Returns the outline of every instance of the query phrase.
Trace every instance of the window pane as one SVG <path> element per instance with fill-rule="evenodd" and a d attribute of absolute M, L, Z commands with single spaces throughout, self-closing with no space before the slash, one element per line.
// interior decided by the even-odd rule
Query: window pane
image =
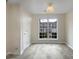
<path fill-rule="evenodd" d="M 47 21 L 52 22 L 56 22 L 58 20 L 56 19 L 50 19 Z"/>
<path fill-rule="evenodd" d="M 39 21 L 40 27 L 39 25 L 40 28 L 40 30 L 39 33 L 40 31 L 39 36 L 41 38 L 57 38 L 57 19 L 40 19 L 40 23 Z"/>
<path fill-rule="evenodd" d="M 47 19 L 41 19 L 40 22 L 47 22 Z"/>

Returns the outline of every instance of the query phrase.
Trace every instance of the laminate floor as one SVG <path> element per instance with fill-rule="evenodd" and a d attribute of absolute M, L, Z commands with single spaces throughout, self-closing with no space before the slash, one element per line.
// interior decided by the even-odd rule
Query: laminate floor
<path fill-rule="evenodd" d="M 64 44 L 34 44 L 32 45 L 24 51 L 23 55 L 19 56 L 16 58 L 14 59 L 73 59 L 73 53 L 72 49 L 71 49 L 67 46 Z"/>

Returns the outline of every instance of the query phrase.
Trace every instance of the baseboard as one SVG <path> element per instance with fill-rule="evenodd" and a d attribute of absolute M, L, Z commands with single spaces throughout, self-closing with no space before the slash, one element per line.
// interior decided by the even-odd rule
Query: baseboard
<path fill-rule="evenodd" d="M 6 55 L 7 56 L 11 54 L 15 54 L 12 52 L 7 52 Z"/>
<path fill-rule="evenodd" d="M 73 50 L 73 48 L 70 44 L 66 43 L 65 43 L 67 46 Z"/>
<path fill-rule="evenodd" d="M 6 52 L 6 56 L 7 56 L 12 52 Z"/>
<path fill-rule="evenodd" d="M 54 44 L 61 43 L 65 43 L 65 41 L 49 41 L 45 40 L 47 41 L 41 40 L 43 41 L 40 40 L 38 41 L 33 41 L 30 43 L 35 44 Z"/>

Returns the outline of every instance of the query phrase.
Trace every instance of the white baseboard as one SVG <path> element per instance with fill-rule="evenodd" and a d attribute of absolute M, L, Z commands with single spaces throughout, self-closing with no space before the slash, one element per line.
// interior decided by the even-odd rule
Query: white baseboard
<path fill-rule="evenodd" d="M 19 54 L 15 52 L 6 52 L 6 56 L 10 55 L 8 54 L 12 54 L 17 55 L 15 54 L 20 55 L 22 55 L 25 50 L 26 49 L 32 44 L 28 44 L 26 47 L 26 48 L 19 52 Z"/>
<path fill-rule="evenodd" d="M 67 46 L 73 50 L 73 48 L 70 44 L 66 43 Z"/>
<path fill-rule="evenodd" d="M 16 55 L 20 55 L 20 52 L 18 51 L 19 52 L 15 51 L 8 51 L 10 52 L 6 52 L 6 56 L 11 55 L 9 54 Z"/>
<path fill-rule="evenodd" d="M 10 54 L 15 54 L 12 52 L 7 52 L 6 55 L 7 56 Z"/>

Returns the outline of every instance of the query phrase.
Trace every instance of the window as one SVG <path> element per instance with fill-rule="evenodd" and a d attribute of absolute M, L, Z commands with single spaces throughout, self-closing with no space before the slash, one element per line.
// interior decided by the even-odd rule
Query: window
<path fill-rule="evenodd" d="M 40 24 L 39 28 L 40 26 L 39 37 L 40 38 L 55 38 L 56 40 L 57 36 L 57 19 L 40 19 L 39 24 Z"/>

